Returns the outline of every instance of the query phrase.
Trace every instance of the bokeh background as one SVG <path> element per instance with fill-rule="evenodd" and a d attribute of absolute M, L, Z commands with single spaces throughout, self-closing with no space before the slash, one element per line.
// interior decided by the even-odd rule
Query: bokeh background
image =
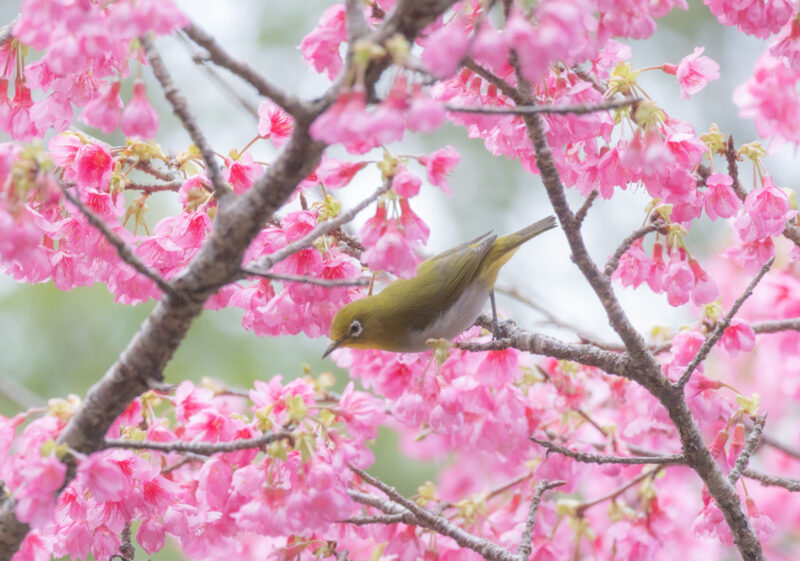
<path fill-rule="evenodd" d="M 71 394 L 83 395 L 120 353 L 154 305 L 149 303 L 133 307 L 117 305 L 102 285 L 61 294 L 52 284 L 22 285 L 0 275 L 0 414 L 11 415 L 27 405 L 42 404 L 49 398 Z M 427 250 L 432 254 L 491 229 L 503 233 L 519 228 L 550 213 L 539 178 L 525 173 L 517 162 L 496 158 L 485 152 L 481 140 L 469 140 L 461 128 L 446 126 L 434 135 L 410 135 L 393 153 L 422 154 L 451 143 L 463 156 L 452 177 L 452 197 L 429 185 L 411 205 L 432 228 Z M 661 20 L 653 39 L 634 43 L 634 68 L 677 62 L 702 44 L 707 54 L 720 64 L 722 77 L 690 100 L 681 99 L 675 78 L 657 71 L 643 73 L 640 85 L 673 116 L 691 122 L 700 133 L 716 122 L 725 134 L 732 133 L 738 144 L 756 139 L 752 122 L 739 120 L 731 98 L 732 90 L 746 79 L 765 43 L 720 26 L 702 3 L 692 0 L 688 11 L 674 11 Z M 308 99 L 325 90 L 328 81 L 304 67 L 297 46 L 331 2 L 316 0 L 289 2 L 184 0 L 177 2 L 194 21 L 215 35 L 229 51 L 246 60 L 279 85 Z M 341 388 L 348 377 L 331 362 L 318 359 L 327 342 L 302 336 L 277 339 L 260 338 L 240 328 L 241 311 L 232 309 L 215 312 L 206 311 L 194 325 L 165 372 L 168 383 L 212 377 L 245 389 L 255 380 L 281 375 L 288 379 L 301 375 L 305 364 L 314 373 L 333 371 Z M 515 287 L 564 322 L 575 324 L 605 340 L 614 340 L 601 309 L 570 260 L 564 237 L 556 230 L 525 246 L 503 270 L 501 284 Z M 234 89 L 253 106 L 259 101 L 249 87 L 223 70 L 218 71 L 225 88 L 191 60 L 192 46 L 176 38 L 163 38 L 157 42 L 175 79 L 182 88 L 214 148 L 221 153 L 244 146 L 255 136 L 255 120 L 225 87 Z M 603 263 L 623 237 L 642 223 L 648 196 L 641 190 L 629 190 L 614 198 L 614 203 L 596 202 L 586 222 L 587 242 L 594 258 Z M 401 458 L 392 435 L 384 430 L 374 447 L 378 460 L 373 473 L 409 492 L 434 476 L 436 466 Z M 637 326 L 646 333 L 656 326 L 676 327 L 692 318 L 690 311 L 668 307 L 664 297 L 620 288 L 621 300 Z M 156 83 L 144 68 L 150 99 L 162 115 L 158 140 L 166 150 L 182 151 L 190 141 L 167 107 Z M 574 339 L 570 332 L 546 322 L 541 314 L 501 294 L 498 303 L 502 314 L 527 327 Z M 728 236 L 725 225 L 705 222 L 692 231 L 688 242 L 697 255 L 710 255 Z M 778 186 L 795 187 L 794 154 L 788 149 L 769 157 L 768 166 Z M 346 205 L 362 198 L 378 184 L 377 173 L 363 171 L 354 186 L 338 194 Z M 178 208 L 174 194 L 156 194 L 148 200 L 150 226 Z M 13 19 L 21 0 L 0 1 L 0 25 Z M 116 146 L 125 141 L 120 135 L 105 136 L 92 129 L 88 131 Z M 255 146 L 256 159 L 271 158 L 265 141 Z M 356 228 L 370 216 L 367 210 L 353 223 Z M 580 205 L 580 198 L 571 192 L 573 205 Z M 130 78 L 122 97 L 130 96 Z"/>

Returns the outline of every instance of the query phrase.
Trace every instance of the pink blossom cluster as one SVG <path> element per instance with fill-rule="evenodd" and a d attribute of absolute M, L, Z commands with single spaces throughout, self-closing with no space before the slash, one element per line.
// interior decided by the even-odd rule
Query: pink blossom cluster
<path fill-rule="evenodd" d="M 185 17 L 170 1 L 147 0 L 142 2 L 125 0 L 105 6 L 94 2 L 74 2 L 63 0 L 26 0 L 22 3 L 21 16 L 12 29 L 14 39 L 0 48 L 0 130 L 8 131 L 14 139 L 24 141 L 43 136 L 48 129 L 65 130 L 74 120 L 74 106 L 83 107 L 80 120 L 108 134 L 121 127 L 124 134 L 130 137 L 153 138 L 158 126 L 158 117 L 146 97 L 144 83 L 137 79 L 131 99 L 124 109 L 120 94 L 121 80 L 130 73 L 129 61 L 131 42 L 148 33 L 168 34 L 188 23 Z M 25 63 L 22 45 L 42 51 L 42 57 L 34 62 Z M 8 87 L 12 81 L 14 85 L 14 98 L 8 99 Z M 41 92 L 43 97 L 34 103 L 32 92 Z"/>
<path fill-rule="evenodd" d="M 346 491 L 350 479 L 348 466 L 367 467 L 374 459 L 364 442 L 374 437 L 385 416 L 382 401 L 348 386 L 332 407 L 322 404 L 328 397 L 310 378 L 283 383 L 279 376 L 267 382 L 257 382 L 247 398 L 184 382 L 170 395 L 149 393 L 132 403 L 109 431 L 108 438 L 165 445 L 184 443 L 235 443 L 237 439 L 256 438 L 270 431 L 284 435 L 264 446 L 215 454 L 206 458 L 159 450 L 110 449 L 77 456 L 77 477 L 55 498 L 64 480 L 66 465 L 59 459 L 66 451 L 57 444 L 58 435 L 74 412 L 77 403 L 54 401 L 46 414 L 31 412 L 0 420 L 0 449 L 6 459 L 0 467 L 0 475 L 15 498 L 17 517 L 32 527 L 15 561 L 66 556 L 83 559 L 91 553 L 99 561 L 105 561 L 118 552 L 122 528 L 136 519 L 140 521 L 134 540 L 148 555 L 162 549 L 169 536 L 193 559 L 216 559 L 237 554 L 242 539 L 335 533 L 334 523 L 355 511 Z"/>

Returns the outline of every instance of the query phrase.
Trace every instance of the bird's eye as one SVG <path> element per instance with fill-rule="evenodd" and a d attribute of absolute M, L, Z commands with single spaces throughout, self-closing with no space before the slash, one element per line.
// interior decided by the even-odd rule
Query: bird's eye
<path fill-rule="evenodd" d="M 350 324 L 350 335 L 355 338 L 360 336 L 362 332 L 362 326 L 361 324 L 357 319 Z"/>

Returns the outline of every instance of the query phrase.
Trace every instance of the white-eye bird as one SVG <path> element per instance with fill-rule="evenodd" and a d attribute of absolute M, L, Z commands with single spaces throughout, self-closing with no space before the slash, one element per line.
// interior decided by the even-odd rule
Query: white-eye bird
<path fill-rule="evenodd" d="M 500 269 L 523 243 L 557 225 L 555 217 L 550 216 L 511 234 L 499 237 L 489 233 L 441 253 L 420 264 L 416 277 L 395 280 L 379 293 L 350 303 L 342 307 L 334 318 L 330 330 L 331 344 L 323 354 L 323 358 L 339 347 L 370 348 L 399 352 L 419 352 L 427 350 L 426 341 L 430 339 L 452 339 L 471 326 L 480 314 L 491 294 Z"/>

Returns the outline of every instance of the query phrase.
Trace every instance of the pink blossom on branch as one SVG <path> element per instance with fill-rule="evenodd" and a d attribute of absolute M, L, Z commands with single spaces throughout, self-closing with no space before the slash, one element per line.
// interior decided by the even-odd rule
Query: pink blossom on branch
<path fill-rule="evenodd" d="M 683 98 L 687 99 L 692 95 L 697 93 L 705 87 L 707 83 L 720 77 L 718 64 L 708 57 L 703 55 L 704 47 L 696 47 L 693 53 L 683 58 L 677 65 L 666 64 L 662 67 L 664 71 L 671 74 L 675 74 L 681 87 L 681 94 Z"/>

